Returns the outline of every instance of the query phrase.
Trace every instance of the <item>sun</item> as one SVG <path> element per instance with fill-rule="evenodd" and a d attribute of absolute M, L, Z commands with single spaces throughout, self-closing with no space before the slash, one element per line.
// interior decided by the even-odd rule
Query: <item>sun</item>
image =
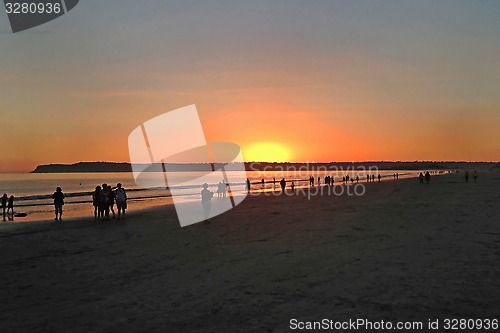
<path fill-rule="evenodd" d="M 249 162 L 285 162 L 289 161 L 290 155 L 289 150 L 281 144 L 270 142 L 260 142 L 262 143 L 251 144 L 248 148 L 244 150 L 244 159 Z"/>

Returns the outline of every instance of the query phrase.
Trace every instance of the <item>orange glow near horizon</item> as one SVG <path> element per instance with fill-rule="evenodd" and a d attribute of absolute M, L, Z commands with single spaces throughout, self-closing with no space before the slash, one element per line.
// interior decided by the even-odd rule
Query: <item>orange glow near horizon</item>
<path fill-rule="evenodd" d="M 290 153 L 289 149 L 282 145 L 277 143 L 271 142 L 260 142 L 249 146 L 247 149 L 244 149 L 243 154 L 245 161 L 250 162 L 286 162 L 290 160 Z"/>

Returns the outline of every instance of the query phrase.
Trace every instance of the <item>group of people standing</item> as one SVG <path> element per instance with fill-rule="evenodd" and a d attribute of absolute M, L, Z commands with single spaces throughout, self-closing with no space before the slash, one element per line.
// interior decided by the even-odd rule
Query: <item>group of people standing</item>
<path fill-rule="evenodd" d="M 114 207 L 116 202 L 118 219 L 125 219 L 125 212 L 127 208 L 127 197 L 126 192 L 121 183 L 117 183 L 116 187 L 112 187 L 105 183 L 101 186 L 96 186 L 95 190 L 92 194 L 92 200 L 94 208 L 94 219 L 101 219 L 110 220 L 110 211 L 112 214 L 112 219 L 116 218 Z"/>
<path fill-rule="evenodd" d="M 14 215 L 14 197 L 12 194 L 9 198 L 8 195 L 5 193 L 4 193 L 1 199 L 1 205 L 3 218 L 4 222 L 6 219 L 6 215 Z"/>

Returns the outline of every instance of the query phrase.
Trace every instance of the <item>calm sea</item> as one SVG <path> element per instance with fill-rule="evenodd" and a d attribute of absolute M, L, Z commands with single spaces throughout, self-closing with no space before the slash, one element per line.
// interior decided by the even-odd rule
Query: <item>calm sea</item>
<path fill-rule="evenodd" d="M 71 173 L 49 174 L 15 173 L 0 173 L 0 196 L 4 193 L 15 196 L 15 211 L 27 213 L 27 217 L 13 219 L 18 222 L 46 219 L 52 217 L 53 206 L 52 195 L 56 187 L 61 187 L 66 197 L 64 209 L 65 217 L 89 215 L 89 217 L 93 217 L 93 209 L 91 195 L 96 186 L 105 183 L 115 186 L 119 181 L 127 191 L 129 209 L 135 209 L 171 203 L 170 191 L 165 187 L 142 188 L 136 185 L 132 173 Z M 246 192 L 244 179 L 248 177 L 253 184 L 251 188 L 257 191 L 270 190 L 279 185 L 279 180 L 283 177 L 288 181 L 294 180 L 297 186 L 308 186 L 308 177 L 321 178 L 321 184 L 326 175 L 334 176 L 336 184 L 340 182 L 345 173 L 354 178 L 358 175 L 361 181 L 365 181 L 367 173 L 360 171 L 339 172 L 326 171 L 312 172 L 308 171 L 296 172 L 270 171 L 249 171 L 245 172 L 227 171 L 228 179 L 239 179 L 243 181 L 231 184 L 232 195 L 240 195 Z M 192 183 L 178 188 L 182 200 L 200 200 L 201 184 Z M 371 172 L 376 175 L 381 174 L 383 180 L 393 180 L 393 174 L 397 172 L 401 178 L 417 177 L 421 170 L 381 170 L 380 172 Z M 169 175 L 169 179 L 195 179 L 207 174 L 198 172 L 177 172 Z M 218 182 L 222 180 L 213 177 L 208 179 L 210 190 L 216 191 Z M 147 177 L 156 178 L 164 176 L 151 172 Z M 265 186 L 261 185 L 261 178 L 265 178 Z M 276 178 L 276 185 L 271 181 Z"/>

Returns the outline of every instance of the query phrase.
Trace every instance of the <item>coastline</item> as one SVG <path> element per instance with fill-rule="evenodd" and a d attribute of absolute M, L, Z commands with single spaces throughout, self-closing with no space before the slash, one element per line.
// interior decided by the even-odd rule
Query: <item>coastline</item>
<path fill-rule="evenodd" d="M 309 200 L 302 196 L 250 196 L 234 209 L 212 219 L 208 226 L 200 223 L 180 229 L 173 206 L 156 207 L 130 213 L 125 221 L 93 222 L 91 218 L 68 220 L 61 223 L 34 222 L 11 224 L 12 228 L 0 228 L 2 259 L 0 267 L 5 282 L 1 287 L 4 298 L 0 306 L 0 317 L 6 331 L 34 330 L 43 331 L 114 331 L 118 330 L 141 331 L 163 330 L 201 332 L 287 332 L 290 319 L 309 320 L 363 318 L 374 320 L 419 320 L 451 318 L 494 318 L 500 298 L 497 261 L 500 254 L 498 239 L 500 229 L 497 184 L 500 179 L 499 172 L 482 172 L 477 183 L 465 184 L 460 174 L 442 175 L 421 186 L 415 178 L 367 184 L 365 196 L 315 196 Z"/>

